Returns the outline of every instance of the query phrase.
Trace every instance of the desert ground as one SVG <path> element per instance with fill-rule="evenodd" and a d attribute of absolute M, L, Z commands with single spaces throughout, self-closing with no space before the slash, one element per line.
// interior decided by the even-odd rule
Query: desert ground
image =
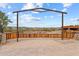
<path fill-rule="evenodd" d="M 13 39 L 12 41 L 12 39 L 7 41 L 7 43 L 3 45 L 0 46 L 0 56 L 79 56 L 79 41 L 77 40 L 63 40 L 59 39 L 45 38 L 28 38 L 26 39 L 19 39 L 19 42 L 15 42 L 17 41 Z"/>

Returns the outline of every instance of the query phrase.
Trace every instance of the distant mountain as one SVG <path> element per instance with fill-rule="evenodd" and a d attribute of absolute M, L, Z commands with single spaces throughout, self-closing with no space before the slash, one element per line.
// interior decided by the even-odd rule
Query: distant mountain
<path fill-rule="evenodd" d="M 62 28 L 60 27 L 19 27 L 19 30 L 46 30 L 44 31 L 51 30 L 49 31 L 54 30 L 60 30 Z M 8 27 L 8 29 L 16 30 L 18 28 L 14 27 Z"/>

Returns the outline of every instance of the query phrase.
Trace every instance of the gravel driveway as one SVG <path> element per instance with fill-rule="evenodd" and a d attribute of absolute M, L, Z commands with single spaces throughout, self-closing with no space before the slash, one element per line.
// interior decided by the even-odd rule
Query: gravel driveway
<path fill-rule="evenodd" d="M 79 56 L 79 41 L 77 40 L 65 40 L 55 39 L 51 39 L 47 38 L 49 39 L 45 38 L 28 38 L 26 39 L 22 39 L 18 42 L 15 41 L 17 40 L 9 40 L 6 45 L 0 46 L 0 55 L 3 56 L 73 56 L 71 55 L 76 56 L 74 55 L 78 56 L 77 55 Z"/>

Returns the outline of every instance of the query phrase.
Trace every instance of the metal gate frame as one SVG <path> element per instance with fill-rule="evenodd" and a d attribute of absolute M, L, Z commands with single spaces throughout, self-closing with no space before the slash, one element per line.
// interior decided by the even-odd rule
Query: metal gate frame
<path fill-rule="evenodd" d="M 63 40 L 64 39 L 63 34 L 64 36 L 64 30 L 63 32 L 64 28 L 63 30 L 64 22 L 64 14 L 67 14 L 67 12 L 63 12 L 61 11 L 55 10 L 44 8 L 35 8 L 31 9 L 24 10 L 16 11 L 12 12 L 17 14 L 16 18 L 17 16 L 17 43 L 19 40 L 18 41 L 19 35 L 19 23 L 18 25 L 19 19 L 19 13 L 21 12 L 30 11 L 41 12 L 45 12 L 49 11 L 59 13 L 61 14 L 62 25 L 61 29 L 62 27 L 62 35 L 61 39 Z"/>

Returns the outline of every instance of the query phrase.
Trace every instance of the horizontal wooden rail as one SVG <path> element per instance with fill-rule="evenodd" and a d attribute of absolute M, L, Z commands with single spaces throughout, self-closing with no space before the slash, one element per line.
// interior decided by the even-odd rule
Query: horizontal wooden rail
<path fill-rule="evenodd" d="M 19 38 L 61 38 L 61 34 L 29 34 L 23 33 L 19 33 Z M 69 31 L 65 31 L 64 34 L 64 38 L 67 38 L 72 39 L 74 37 L 74 33 Z M 6 33 L 6 39 L 12 39 L 17 38 L 17 34 L 15 33 Z"/>

